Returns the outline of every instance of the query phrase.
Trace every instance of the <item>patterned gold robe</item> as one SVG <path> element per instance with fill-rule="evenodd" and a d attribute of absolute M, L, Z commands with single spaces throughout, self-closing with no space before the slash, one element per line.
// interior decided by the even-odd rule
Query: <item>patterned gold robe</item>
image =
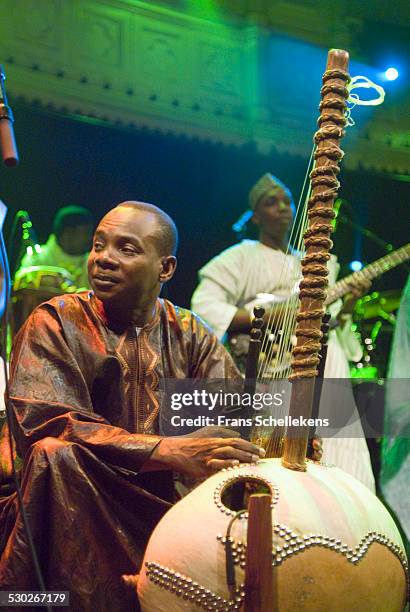
<path fill-rule="evenodd" d="M 159 381 L 164 378 L 197 379 L 240 378 L 228 354 L 208 328 L 192 312 L 176 307 L 166 300 L 158 299 L 154 319 L 140 330 L 107 317 L 102 303 L 91 292 L 57 297 L 35 309 L 17 336 L 11 362 L 11 399 L 14 410 L 14 432 L 19 453 L 23 457 L 22 482 L 23 497 L 47 590 L 70 590 L 70 610 L 131 610 L 136 606 L 122 582 L 121 575 L 137 573 L 149 534 L 169 505 L 163 498 L 172 496 L 171 475 L 167 472 L 137 474 L 160 440 L 160 396 Z M 38 589 L 15 494 L 0 501 L 0 533 L 1 543 L 0 588 L 5 589 Z"/>

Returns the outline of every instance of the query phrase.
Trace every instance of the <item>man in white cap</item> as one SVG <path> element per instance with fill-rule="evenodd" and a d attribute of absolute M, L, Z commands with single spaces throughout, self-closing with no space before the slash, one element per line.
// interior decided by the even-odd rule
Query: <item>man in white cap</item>
<path fill-rule="evenodd" d="M 205 265 L 199 272 L 200 283 L 192 298 L 192 306 L 211 326 L 219 338 L 223 339 L 226 333 L 249 333 L 253 307 L 257 294 L 274 294 L 279 297 L 285 297 L 290 293 L 300 277 L 300 263 L 293 250 L 286 254 L 289 233 L 294 213 L 294 206 L 291 194 L 285 185 L 270 174 L 265 174 L 253 187 L 249 195 L 249 206 L 252 213 L 251 222 L 259 227 L 259 241 L 246 239 L 222 252 Z M 280 305 L 275 308 L 279 311 Z"/>
<path fill-rule="evenodd" d="M 301 276 L 300 261 L 297 252 L 288 247 L 288 239 L 295 208 L 290 191 L 280 180 L 268 172 L 258 180 L 249 193 L 250 220 L 259 228 L 258 240 L 245 240 L 225 250 L 208 262 L 199 272 L 200 282 L 192 297 L 191 308 L 201 316 L 213 329 L 218 337 L 224 340 L 235 335 L 231 342 L 233 356 L 239 358 L 238 365 L 243 366 L 247 343 L 242 335 L 250 332 L 253 307 L 257 304 L 265 305 L 274 323 L 284 306 L 282 302 L 297 288 Z M 368 288 L 357 284 L 343 300 L 331 305 L 330 311 L 338 327 L 329 333 L 328 354 L 325 373 L 326 378 L 349 378 L 349 360 L 358 361 L 362 353 L 361 345 L 351 327 L 351 315 L 355 302 Z M 360 430 L 356 439 L 346 439 L 343 445 L 336 439 L 324 441 L 324 459 L 351 473 L 371 489 L 375 488 L 369 455 L 360 423 L 356 423 Z M 329 263 L 329 283 L 334 285 L 340 267 L 334 256 Z"/>

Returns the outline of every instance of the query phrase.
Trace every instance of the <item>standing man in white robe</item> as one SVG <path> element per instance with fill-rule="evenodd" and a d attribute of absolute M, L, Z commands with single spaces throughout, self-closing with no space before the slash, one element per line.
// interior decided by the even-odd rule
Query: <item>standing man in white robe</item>
<path fill-rule="evenodd" d="M 288 237 L 294 214 L 294 203 L 289 189 L 278 179 L 270 174 L 264 174 L 249 192 L 249 204 L 252 214 L 251 220 L 259 229 L 259 240 L 246 240 L 225 250 L 210 261 L 199 272 L 200 282 L 192 297 L 191 308 L 201 316 L 213 329 L 219 339 L 225 340 L 228 334 L 248 334 L 250 330 L 253 307 L 260 302 L 256 296 L 261 293 L 272 294 L 279 302 L 270 307 L 271 320 L 279 317 L 282 307 L 279 300 L 289 295 L 297 286 L 301 276 L 299 259 L 294 251 L 287 251 Z M 344 302 L 335 303 L 330 309 L 337 326 L 329 335 L 328 352 L 325 374 L 325 378 L 349 378 L 349 360 L 359 360 L 361 356 L 361 345 L 351 328 L 351 315 L 355 302 L 369 287 L 356 285 L 345 298 Z M 353 438 L 331 438 L 324 440 L 323 461 L 332 463 L 350 473 L 374 491 L 375 486 L 368 449 L 358 415 L 355 424 L 349 431 Z M 329 263 L 329 284 L 335 283 L 339 267 L 333 256 Z"/>

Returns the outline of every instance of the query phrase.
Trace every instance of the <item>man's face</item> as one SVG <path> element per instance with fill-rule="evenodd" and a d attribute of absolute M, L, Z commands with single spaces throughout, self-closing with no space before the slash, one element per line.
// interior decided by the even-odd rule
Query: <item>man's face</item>
<path fill-rule="evenodd" d="M 122 308 L 131 308 L 144 304 L 157 297 L 160 289 L 160 275 L 163 269 L 162 257 L 158 253 L 154 234 L 157 227 L 157 219 L 152 213 L 121 207 L 112 210 L 104 217 L 98 226 L 93 239 L 93 245 L 88 262 L 88 271 L 90 283 L 95 295 L 105 303 L 116 305 Z"/>
<path fill-rule="evenodd" d="M 255 224 L 259 226 L 260 231 L 270 236 L 281 238 L 287 234 L 293 219 L 293 212 L 290 197 L 285 193 L 283 189 L 279 189 L 274 187 L 263 196 L 257 203 L 252 219 Z"/>
<path fill-rule="evenodd" d="M 74 256 L 83 255 L 89 251 L 91 247 L 91 239 L 93 230 L 93 226 L 89 223 L 84 225 L 80 225 L 73 227 L 66 227 L 62 232 L 57 241 L 63 250 L 68 254 Z"/>

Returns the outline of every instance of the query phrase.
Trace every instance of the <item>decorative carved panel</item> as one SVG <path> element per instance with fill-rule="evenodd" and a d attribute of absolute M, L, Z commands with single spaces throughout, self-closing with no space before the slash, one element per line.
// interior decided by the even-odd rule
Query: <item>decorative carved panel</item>
<path fill-rule="evenodd" d="M 124 31 L 122 25 L 121 20 L 112 15 L 105 15 L 98 11 L 92 9 L 88 9 L 84 6 L 77 14 L 77 22 L 76 26 L 77 38 L 77 59 L 94 65 L 102 62 L 109 66 L 119 68 L 122 64 Z"/>
<path fill-rule="evenodd" d="M 198 7 L 190 14 L 186 13 L 190 3 L 180 1 L 148 3 L 137 0 L 26 0 L 3 0 L 0 27 L 0 56 L 7 69 L 9 94 L 51 105 L 56 109 L 96 117 L 111 122 L 150 128 L 238 145 L 253 141 L 261 151 L 268 152 L 273 147 L 290 154 L 307 157 L 310 151 L 318 89 L 304 67 L 304 53 L 282 56 L 278 50 L 273 69 L 272 42 L 284 35 L 293 36 L 295 43 L 308 42 L 313 53 L 320 49 L 324 56 L 330 41 L 341 41 L 355 51 L 354 32 L 363 27 L 363 9 L 347 12 L 351 5 L 309 0 L 270 1 L 220 0 L 213 15 Z M 382 171 L 405 173 L 410 171 L 410 113 L 408 97 L 402 96 L 376 109 L 366 122 L 355 128 L 346 162 L 348 167 L 362 165 Z M 294 76 L 302 85 L 292 89 Z"/>
<path fill-rule="evenodd" d="M 28 0 L 18 3 L 14 0 L 8 0 L 2 3 L 2 20 L 6 26 L 8 19 L 12 21 L 14 32 L 17 40 L 29 45 L 45 47 L 51 50 L 55 50 L 59 48 L 61 43 L 61 20 L 62 6 L 60 0 Z"/>
<path fill-rule="evenodd" d="M 201 72 L 199 76 L 200 85 L 205 89 L 209 89 L 215 91 L 231 96 L 239 96 L 241 92 L 242 54 L 238 47 L 224 45 L 207 42 L 203 42 L 200 47 L 200 56 Z"/>

